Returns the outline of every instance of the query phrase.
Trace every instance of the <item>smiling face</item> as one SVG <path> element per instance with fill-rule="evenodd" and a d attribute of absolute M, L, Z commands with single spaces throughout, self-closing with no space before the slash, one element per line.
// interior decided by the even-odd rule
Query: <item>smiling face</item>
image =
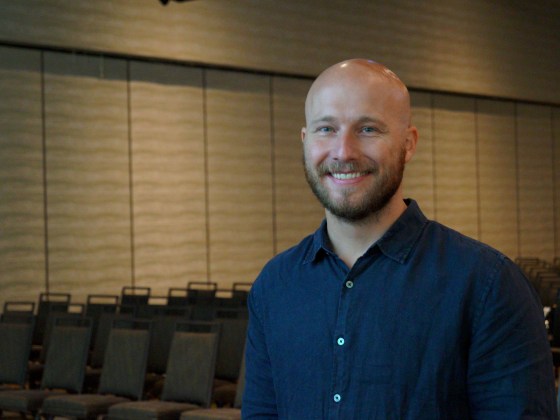
<path fill-rule="evenodd" d="M 405 164 L 411 159 L 415 147 L 417 136 L 416 129 L 410 125 L 410 110 L 408 93 L 400 80 L 383 66 L 363 60 L 352 60 L 329 68 L 317 79 L 311 88 L 306 101 L 306 127 L 302 129 L 302 138 L 304 145 L 304 163 L 306 178 L 312 190 L 328 212 L 341 219 L 353 222 L 361 221 L 383 209 L 400 191 Z"/>

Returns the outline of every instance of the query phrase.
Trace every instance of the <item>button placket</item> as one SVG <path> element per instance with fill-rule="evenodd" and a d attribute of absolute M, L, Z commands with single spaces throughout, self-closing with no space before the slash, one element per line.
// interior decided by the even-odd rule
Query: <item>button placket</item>
<path fill-rule="evenodd" d="M 336 324 L 333 340 L 335 349 L 333 353 L 334 361 L 334 374 L 331 392 L 332 403 L 331 407 L 334 418 L 339 415 L 337 413 L 340 408 L 342 403 L 342 396 L 340 391 L 344 390 L 346 381 L 345 377 L 348 366 L 346 343 L 345 335 L 346 327 L 346 321 L 353 294 L 350 289 L 354 288 L 354 282 L 347 277 L 343 282 L 340 291 L 340 298 Z"/>

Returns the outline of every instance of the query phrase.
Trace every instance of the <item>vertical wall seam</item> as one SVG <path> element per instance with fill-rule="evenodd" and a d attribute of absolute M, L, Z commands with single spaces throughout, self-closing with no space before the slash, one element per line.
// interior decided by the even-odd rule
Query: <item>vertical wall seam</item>
<path fill-rule="evenodd" d="M 278 250 L 277 237 L 277 219 L 276 215 L 277 211 L 277 201 L 276 196 L 277 192 L 276 187 L 276 178 L 275 149 L 276 143 L 274 125 L 274 77 L 269 75 L 269 103 L 270 125 L 271 157 L 271 169 L 272 207 L 272 249 L 273 255 L 276 255 Z"/>
<path fill-rule="evenodd" d="M 206 260 L 207 282 L 212 282 L 211 273 L 211 260 L 210 231 L 209 189 L 209 168 L 208 137 L 207 98 L 207 70 L 202 68 L 202 95 L 203 131 L 203 149 L 204 171 L 205 210 L 205 224 L 206 246 Z"/>
<path fill-rule="evenodd" d="M 44 227 L 44 243 L 45 265 L 45 290 L 48 294 L 50 291 L 50 274 L 49 247 L 48 204 L 48 198 L 47 167 L 47 158 L 46 135 L 46 103 L 45 80 L 45 51 L 40 51 L 40 89 L 41 111 L 42 162 L 43 169 L 42 173 L 43 179 L 43 205 Z"/>
<path fill-rule="evenodd" d="M 438 211 L 437 210 L 437 202 L 438 204 L 437 195 L 437 185 L 436 162 L 436 139 L 435 116 L 435 97 L 433 93 L 430 93 L 430 111 L 432 138 L 432 174 L 433 196 L 433 211 L 434 219 L 437 220 Z"/>
<path fill-rule="evenodd" d="M 559 229 L 557 218 L 558 212 L 559 210 L 557 204 L 557 169 L 555 165 L 556 153 L 556 143 L 554 121 L 554 107 L 550 106 L 550 111 L 551 140 L 552 151 L 551 156 L 552 178 L 552 190 L 553 198 L 552 196 L 553 219 L 553 223 L 554 253 L 554 257 L 560 257 L 560 251 L 558 248 L 558 227 Z"/>
<path fill-rule="evenodd" d="M 516 150 L 515 157 L 516 185 L 516 214 L 517 236 L 517 251 L 518 257 L 522 257 L 521 252 L 521 237 L 520 214 L 520 176 L 519 153 L 518 123 L 518 106 L 517 102 L 514 102 L 514 132 L 515 152 Z"/>
<path fill-rule="evenodd" d="M 132 119 L 131 112 L 132 114 L 131 97 L 131 67 L 130 60 L 126 60 L 127 96 L 127 116 L 128 144 L 129 176 L 129 197 L 130 219 L 130 232 L 131 266 L 131 284 L 134 288 L 136 284 L 135 265 L 135 229 L 134 206 L 133 160 L 132 139 Z"/>
<path fill-rule="evenodd" d="M 481 198 L 481 190 L 480 163 L 480 159 L 479 118 L 478 99 L 474 98 L 474 113 L 475 135 L 475 158 L 476 162 L 475 167 L 476 174 L 475 176 L 476 180 L 477 210 L 477 231 L 478 239 L 482 241 L 482 221 Z"/>

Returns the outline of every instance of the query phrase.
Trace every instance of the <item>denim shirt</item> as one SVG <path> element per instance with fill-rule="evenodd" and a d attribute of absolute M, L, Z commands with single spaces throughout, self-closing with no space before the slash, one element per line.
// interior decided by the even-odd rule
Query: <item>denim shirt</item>
<path fill-rule="evenodd" d="M 324 419 L 472 419 L 557 419 L 551 353 L 546 335 L 542 307 L 531 285 L 512 261 L 495 250 L 426 218 L 414 201 L 407 200 L 407 209 L 386 233 L 350 269 L 330 250 L 325 221 L 316 232 L 294 247 L 278 255 L 267 264 L 253 285 L 249 298 L 250 317 L 246 351 L 246 381 L 242 409 L 244 419 L 280 418 L 301 420 Z"/>

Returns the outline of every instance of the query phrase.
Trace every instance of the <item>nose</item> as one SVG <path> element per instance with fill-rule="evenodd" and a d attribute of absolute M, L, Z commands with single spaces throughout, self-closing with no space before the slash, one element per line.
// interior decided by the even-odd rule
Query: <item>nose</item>
<path fill-rule="evenodd" d="M 345 161 L 349 161 L 356 160 L 359 154 L 359 140 L 353 132 L 349 131 L 340 131 L 337 140 L 333 158 L 336 160 Z"/>

